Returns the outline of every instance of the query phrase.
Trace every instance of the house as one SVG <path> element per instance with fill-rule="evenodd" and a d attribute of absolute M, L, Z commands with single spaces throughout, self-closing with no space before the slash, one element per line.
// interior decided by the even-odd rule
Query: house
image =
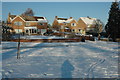
<path fill-rule="evenodd" d="M 83 34 L 90 33 L 101 33 L 102 31 L 103 24 L 99 19 L 88 17 L 80 17 L 78 21 L 78 25 L 81 29 L 81 33 Z"/>
<path fill-rule="evenodd" d="M 46 32 L 48 23 L 47 19 L 44 17 L 31 16 L 19 15 L 11 15 L 10 13 L 8 14 L 7 25 L 13 28 L 13 32 L 17 33 L 21 33 L 30 34 L 28 35 L 33 34 L 44 34 L 42 33 Z"/>
<path fill-rule="evenodd" d="M 60 32 L 66 32 L 79 33 L 80 32 L 79 29 L 77 21 L 71 17 L 70 18 L 66 18 L 55 16 L 55 17 L 54 21 L 52 25 L 53 29 L 54 29 Z"/>
<path fill-rule="evenodd" d="M 71 17 L 69 18 L 63 18 L 56 16 L 55 17 L 54 21 L 52 25 L 53 29 L 54 29 L 60 32 L 69 32 L 78 34 L 79 33 L 85 35 L 87 33 L 98 33 L 102 32 L 102 28 L 103 24 L 102 23 L 99 19 L 87 17 L 80 17 L 78 21 L 77 21 Z"/>

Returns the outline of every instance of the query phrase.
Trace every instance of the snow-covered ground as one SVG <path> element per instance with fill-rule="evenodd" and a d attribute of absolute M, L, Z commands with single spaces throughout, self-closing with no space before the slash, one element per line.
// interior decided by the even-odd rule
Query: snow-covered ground
<path fill-rule="evenodd" d="M 32 36 L 31 34 L 30 36 L 28 35 L 24 36 L 20 36 L 21 39 L 60 39 L 65 37 L 61 37 L 51 36 L 47 36 L 35 35 Z"/>
<path fill-rule="evenodd" d="M 27 43 L 22 42 L 21 45 L 20 53 L 21 59 L 17 59 L 16 60 L 17 44 L 16 42 L 2 42 L 2 45 L 3 49 L 2 49 L 3 69 L 2 67 L 3 78 L 113 78 L 118 77 L 118 48 L 120 48 L 120 44 L 119 46 L 118 43 L 112 42 L 110 42 L 94 41 L 96 42 L 88 41 L 84 42 L 86 43 L 82 42 L 62 43 L 39 43 L 25 42 Z"/>
<path fill-rule="evenodd" d="M 2 45 L 0 43 L 0 79 L 2 79 Z"/>

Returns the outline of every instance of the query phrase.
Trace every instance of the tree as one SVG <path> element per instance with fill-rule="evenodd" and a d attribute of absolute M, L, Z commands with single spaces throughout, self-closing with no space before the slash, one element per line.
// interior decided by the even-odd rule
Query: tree
<path fill-rule="evenodd" d="M 119 13 L 118 20 L 118 27 L 119 25 L 118 29 L 118 34 L 117 35 L 120 39 L 120 1 L 119 3 L 119 8 L 118 15 Z"/>
<path fill-rule="evenodd" d="M 21 14 L 23 15 L 30 16 L 34 16 L 34 13 L 32 9 L 30 8 L 29 8 L 23 13 Z"/>
<path fill-rule="evenodd" d="M 109 14 L 108 22 L 107 23 L 105 27 L 106 32 L 110 38 L 112 38 L 113 41 L 116 41 L 117 36 L 118 38 L 119 30 L 118 29 L 120 28 L 119 24 L 120 22 L 119 18 L 120 20 L 119 15 L 120 17 L 119 4 L 117 1 L 116 1 L 117 2 L 113 2 L 110 9 Z"/>
<path fill-rule="evenodd" d="M 51 27 L 52 27 L 50 23 L 49 25 L 48 23 L 47 28 L 51 29 Z"/>

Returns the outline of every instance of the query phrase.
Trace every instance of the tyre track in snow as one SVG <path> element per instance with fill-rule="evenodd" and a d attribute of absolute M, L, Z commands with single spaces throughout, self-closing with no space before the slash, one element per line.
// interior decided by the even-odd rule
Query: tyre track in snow
<path fill-rule="evenodd" d="M 82 44 L 77 45 L 79 44 L 75 45 L 77 44 L 65 44 L 63 45 L 50 45 L 38 46 L 22 46 L 19 48 L 44 48 L 48 47 L 46 48 L 51 47 L 67 47 L 76 46 L 80 46 Z M 2 47 L 2 49 L 16 49 L 18 47 Z"/>
<path fill-rule="evenodd" d="M 97 66 L 105 62 L 105 59 L 101 59 L 97 62 L 96 62 L 90 66 L 88 70 L 88 75 L 87 73 L 86 78 L 90 78 L 90 72 L 92 75 L 92 80 L 94 80 L 94 73 L 93 72 Z"/>
<path fill-rule="evenodd" d="M 21 47 L 19 48 L 42 48 L 55 47 L 69 47 L 69 45 L 56 45 L 52 46 L 33 46 Z M 16 49 L 18 47 L 4 47 L 1 49 Z"/>

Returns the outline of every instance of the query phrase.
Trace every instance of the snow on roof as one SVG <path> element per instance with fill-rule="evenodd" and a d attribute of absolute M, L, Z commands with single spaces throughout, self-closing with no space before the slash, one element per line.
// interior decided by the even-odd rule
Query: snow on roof
<path fill-rule="evenodd" d="M 57 19 L 58 23 L 63 23 L 67 21 L 65 20 L 58 20 Z"/>
<path fill-rule="evenodd" d="M 66 18 L 59 18 L 61 17 L 57 18 L 58 23 L 69 23 L 74 19 L 72 18 L 68 18 L 70 19 Z"/>
<path fill-rule="evenodd" d="M 66 22 L 66 23 L 70 23 L 73 19 L 72 17 L 72 19 L 68 19 Z"/>
<path fill-rule="evenodd" d="M 44 23 L 48 22 L 44 16 L 43 18 L 45 19 L 37 19 L 38 21 Z"/>
<path fill-rule="evenodd" d="M 81 19 L 87 24 L 94 24 L 94 22 L 98 19 L 94 18 L 82 17 L 79 18 Z"/>
<path fill-rule="evenodd" d="M 44 17 L 32 16 L 20 15 L 20 17 L 26 21 L 36 21 L 44 23 L 48 22 L 46 18 Z M 10 19 L 12 20 L 16 18 L 14 17 L 17 17 L 17 15 L 10 15 Z"/>

